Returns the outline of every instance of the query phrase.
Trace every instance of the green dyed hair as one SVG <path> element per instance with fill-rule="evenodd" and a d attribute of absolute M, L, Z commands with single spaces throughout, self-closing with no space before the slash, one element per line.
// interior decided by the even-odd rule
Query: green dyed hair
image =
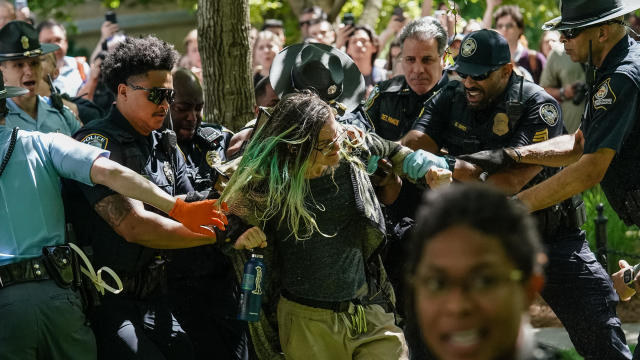
<path fill-rule="evenodd" d="M 305 201 L 310 192 L 309 181 L 305 177 L 306 172 L 313 162 L 312 154 L 317 145 L 317 141 L 320 131 L 333 112 L 331 108 L 316 95 L 308 91 L 286 95 L 276 106 L 270 118 L 254 135 L 247 148 L 237 169 L 231 178 L 220 199 L 233 205 L 237 202 L 247 205 L 252 214 L 247 214 L 262 224 L 279 214 L 279 226 L 286 218 L 288 227 L 297 240 L 303 240 L 310 237 L 314 231 L 321 232 Z"/>

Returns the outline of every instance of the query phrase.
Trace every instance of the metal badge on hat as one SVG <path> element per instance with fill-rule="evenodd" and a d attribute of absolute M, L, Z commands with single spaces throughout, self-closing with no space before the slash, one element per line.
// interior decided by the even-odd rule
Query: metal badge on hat
<path fill-rule="evenodd" d="M 29 48 L 29 41 L 28 37 L 23 35 L 21 38 L 21 43 L 24 50 L 28 50 Z"/>

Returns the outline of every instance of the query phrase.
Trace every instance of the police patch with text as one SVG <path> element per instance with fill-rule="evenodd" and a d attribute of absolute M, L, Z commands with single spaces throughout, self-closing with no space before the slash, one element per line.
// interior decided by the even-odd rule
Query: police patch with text
<path fill-rule="evenodd" d="M 80 140 L 80 142 L 102 149 L 106 149 L 109 141 L 106 137 L 100 134 L 94 133 L 93 133 L 86 136 Z"/>
<path fill-rule="evenodd" d="M 607 110 L 606 106 L 615 103 L 616 99 L 616 95 L 612 90 L 610 84 L 611 78 L 607 78 L 607 79 L 603 81 L 597 89 L 595 93 L 592 98 L 592 102 L 594 109 L 600 109 Z"/>

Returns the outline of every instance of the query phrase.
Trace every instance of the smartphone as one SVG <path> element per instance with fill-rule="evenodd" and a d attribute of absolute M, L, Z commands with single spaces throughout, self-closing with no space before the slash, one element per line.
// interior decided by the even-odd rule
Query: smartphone
<path fill-rule="evenodd" d="M 105 13 L 105 20 L 110 22 L 114 24 L 118 23 L 117 22 L 116 13 L 112 11 L 109 11 Z"/>
<path fill-rule="evenodd" d="M 15 9 L 18 10 L 22 9 L 23 8 L 28 7 L 28 5 L 27 0 L 15 0 Z"/>
<path fill-rule="evenodd" d="M 348 12 L 343 15 L 343 24 L 348 25 L 354 25 L 355 21 L 355 19 L 353 13 Z"/>
<path fill-rule="evenodd" d="M 633 283 L 636 275 L 640 269 L 640 264 L 637 264 L 631 268 L 626 269 L 624 273 L 623 274 L 623 282 L 629 286 L 631 286 Z"/>
<path fill-rule="evenodd" d="M 396 16 L 397 21 L 403 21 L 405 20 L 403 8 L 399 6 L 396 6 L 391 14 Z"/>

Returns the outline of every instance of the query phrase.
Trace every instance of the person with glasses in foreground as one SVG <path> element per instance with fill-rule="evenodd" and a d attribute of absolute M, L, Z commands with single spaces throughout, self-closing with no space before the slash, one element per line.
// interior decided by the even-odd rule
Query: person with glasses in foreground
<path fill-rule="evenodd" d="M 479 169 L 465 161 L 475 159 L 467 155 L 478 152 L 522 146 L 542 142 L 563 134 L 563 125 L 560 105 L 541 87 L 525 80 L 513 73 L 508 44 L 502 35 L 492 30 L 481 30 L 469 34 L 463 39 L 460 52 L 452 69 L 463 79 L 459 82 L 451 82 L 425 103 L 422 115 L 401 142 L 413 149 L 423 149 L 436 154 L 444 150 L 457 158 L 452 169 L 454 179 L 477 181 Z M 587 359 L 627 359 L 631 356 L 615 309 L 618 299 L 608 275 L 589 248 L 584 232 L 580 228 L 584 220 L 584 202 L 577 196 L 554 206 L 540 208 L 534 215 L 538 221 L 539 230 L 549 254 L 549 266 L 545 269 L 548 281 L 541 294 L 565 326 L 577 351 Z M 530 187 L 549 178 L 558 172 L 557 168 L 537 166 L 513 166 L 496 172 L 486 168 L 478 177 L 500 188 L 507 194 L 516 194 L 523 186 Z"/>
<path fill-rule="evenodd" d="M 104 187 L 90 187 L 74 181 L 65 182 L 65 204 L 68 217 L 73 225 L 80 244 L 92 246 L 94 265 L 108 266 L 117 272 L 122 280 L 125 291 L 117 295 L 108 294 L 101 298 L 101 304 L 93 309 L 90 315 L 91 325 L 96 335 L 99 358 L 112 359 L 190 359 L 194 357 L 191 342 L 171 312 L 166 291 L 166 267 L 163 249 L 187 248 L 212 243 L 211 237 L 204 240 L 168 222 L 166 218 L 146 213 L 141 205 Z M 79 141 L 111 152 L 111 159 L 146 177 L 170 195 L 185 194 L 194 190 L 187 176 L 183 157 L 176 145 L 175 134 L 170 131 L 159 132 L 173 98 L 172 70 L 179 56 L 173 46 L 152 36 L 141 38 L 128 38 L 117 46 L 105 59 L 102 65 L 103 78 L 117 98 L 107 118 L 90 122 L 73 136 Z"/>
<path fill-rule="evenodd" d="M 416 225 L 410 244 L 412 251 L 408 253 L 407 275 L 408 291 L 407 313 L 416 318 L 420 328 L 422 338 L 432 354 L 431 359 L 444 360 L 472 359 L 477 360 L 515 359 L 524 360 L 547 360 L 560 358 L 557 353 L 536 343 L 528 318 L 528 310 L 544 282 L 542 268 L 545 257 L 535 221 L 521 204 L 509 200 L 497 189 L 482 184 L 455 184 L 449 187 L 426 193 L 416 216 Z"/>
<path fill-rule="evenodd" d="M 383 139 L 372 133 L 366 133 L 352 125 L 344 125 L 337 122 L 332 108 L 316 94 L 304 90 L 285 95 L 275 107 L 269 119 L 254 134 L 237 169 L 229 181 L 220 200 L 237 202 L 229 210 L 250 224 L 260 226 L 271 241 L 267 249 L 275 254 L 264 258 L 270 271 L 269 280 L 277 286 L 266 285 L 268 297 L 279 297 L 273 289 L 281 288 L 277 312 L 280 344 L 286 357 L 294 359 L 309 358 L 407 359 L 407 348 L 402 330 L 395 325 L 393 290 L 380 263 L 379 252 L 384 242 L 385 225 L 380 206 L 367 172 L 375 170 L 366 166 L 372 155 L 390 158 L 394 173 L 405 176 L 403 169 L 413 168 L 419 155 L 407 148 Z M 433 186 L 450 181 L 450 173 L 434 168 L 413 169 L 422 175 L 418 180 Z"/>

